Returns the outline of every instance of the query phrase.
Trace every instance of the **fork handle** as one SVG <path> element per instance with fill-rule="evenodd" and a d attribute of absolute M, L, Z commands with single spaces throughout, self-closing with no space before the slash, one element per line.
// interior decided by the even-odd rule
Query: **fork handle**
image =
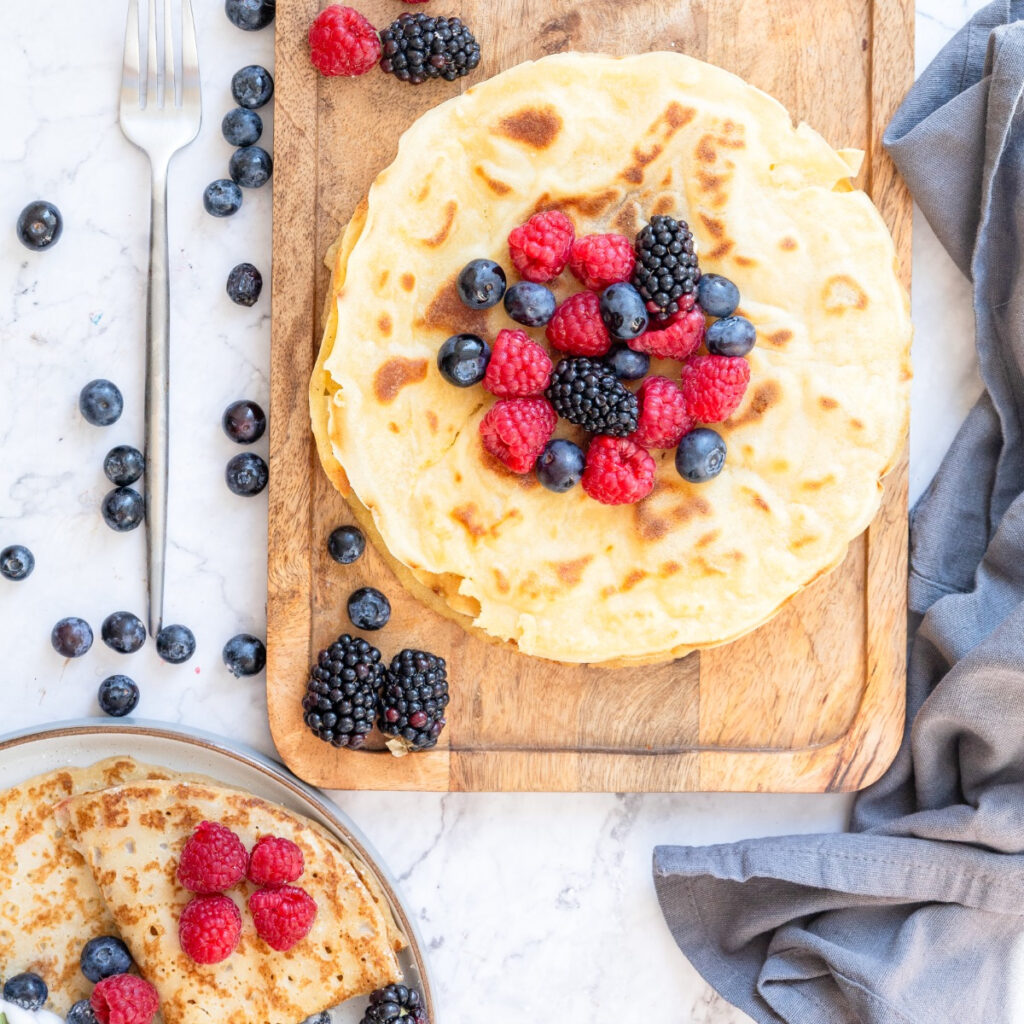
<path fill-rule="evenodd" d="M 169 295 L 167 205 L 167 165 L 154 161 L 152 171 L 152 194 L 147 316 L 145 427 L 147 550 L 149 593 L 149 623 L 151 635 L 155 636 L 162 626 L 167 532 L 169 427 Z"/>

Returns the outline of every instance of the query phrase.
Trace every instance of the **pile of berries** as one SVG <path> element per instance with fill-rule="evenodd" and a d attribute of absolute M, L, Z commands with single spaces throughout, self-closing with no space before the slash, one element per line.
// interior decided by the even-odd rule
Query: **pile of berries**
<path fill-rule="evenodd" d="M 178 881 L 187 890 L 195 894 L 182 910 L 179 920 L 179 940 L 183 951 L 197 964 L 221 963 L 236 950 L 241 936 L 242 918 L 237 903 L 224 893 L 246 880 L 259 887 L 249 895 L 247 903 L 257 934 L 274 950 L 287 951 L 303 939 L 312 928 L 317 912 L 316 902 L 305 890 L 293 884 L 304 874 L 304 859 L 301 849 L 289 839 L 263 835 L 249 852 L 234 832 L 222 824 L 204 821 L 187 840 L 180 855 L 177 872 Z"/>
<path fill-rule="evenodd" d="M 617 233 L 577 237 L 572 221 L 559 209 L 537 213 L 508 235 L 509 258 L 522 280 L 509 286 L 504 269 L 492 260 L 474 259 L 461 270 L 456 285 L 461 302 L 473 310 L 489 309 L 502 300 L 508 317 L 525 328 L 543 328 L 551 352 L 522 329 L 501 329 L 491 345 L 478 335 L 462 333 L 445 340 L 436 360 L 443 377 L 458 388 L 480 384 L 498 399 L 479 423 L 483 448 L 517 475 L 535 471 L 539 481 L 552 492 L 567 492 L 578 482 L 590 497 L 604 504 L 635 503 L 653 490 L 657 465 L 649 450 L 674 449 L 678 474 L 691 483 L 702 483 L 720 474 L 727 454 L 724 438 L 708 425 L 724 421 L 738 408 L 750 380 L 750 366 L 745 358 L 757 340 L 754 325 L 736 312 L 740 296 L 735 284 L 720 275 L 701 273 L 688 224 L 668 216 L 654 216 L 632 242 Z M 585 287 L 559 303 L 549 285 L 567 269 Z M 589 434 L 586 450 L 570 438 L 553 437 L 560 418 Z M 652 358 L 683 363 L 678 381 L 664 375 L 648 375 Z M 626 385 L 641 380 L 635 391 Z"/>

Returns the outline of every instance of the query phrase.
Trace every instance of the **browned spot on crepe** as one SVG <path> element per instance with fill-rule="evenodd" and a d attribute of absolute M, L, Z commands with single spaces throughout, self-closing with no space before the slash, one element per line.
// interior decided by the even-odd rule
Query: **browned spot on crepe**
<path fill-rule="evenodd" d="M 860 419 L 856 418 L 851 418 L 850 423 L 851 427 L 855 429 L 860 430 L 864 429 L 864 423 Z"/>
<path fill-rule="evenodd" d="M 754 259 L 743 255 L 737 255 L 733 257 L 735 263 L 740 266 L 748 268 L 756 266 L 758 262 Z"/>
<path fill-rule="evenodd" d="M 442 245 L 447 238 L 450 232 L 454 221 L 457 205 L 454 200 L 449 200 L 445 206 L 445 218 L 443 224 L 433 236 L 421 240 L 424 245 L 432 248 L 436 248 Z"/>
<path fill-rule="evenodd" d="M 643 219 L 638 203 L 631 201 L 625 204 L 618 210 L 613 219 L 612 226 L 623 234 L 632 237 L 639 231 Z"/>
<path fill-rule="evenodd" d="M 676 202 L 671 195 L 661 194 L 655 201 L 652 207 L 652 213 L 656 215 L 670 214 L 676 207 Z"/>
<path fill-rule="evenodd" d="M 606 212 L 619 197 L 619 190 L 609 188 L 591 195 L 567 196 L 555 199 L 547 191 L 541 195 L 534 204 L 534 212 L 541 212 L 557 209 L 564 211 L 573 210 L 585 217 L 597 217 Z"/>
<path fill-rule="evenodd" d="M 717 159 L 718 155 L 714 145 L 714 138 L 710 135 L 704 135 L 698 142 L 696 149 L 696 154 L 697 160 L 703 163 L 714 163 Z"/>
<path fill-rule="evenodd" d="M 690 497 L 672 508 L 669 514 L 674 521 L 678 523 L 685 522 L 696 516 L 705 516 L 710 514 L 711 507 L 707 500 L 701 497 Z"/>
<path fill-rule="evenodd" d="M 797 240 L 789 236 L 784 236 L 779 243 L 780 248 L 787 251 L 792 251 L 798 248 Z"/>
<path fill-rule="evenodd" d="M 734 242 L 730 240 L 726 240 L 721 243 L 713 250 L 708 253 L 707 257 L 712 260 L 721 260 L 731 251 L 734 246 Z"/>
<path fill-rule="evenodd" d="M 819 405 L 826 410 L 832 410 L 838 408 L 839 403 L 836 399 L 826 396 L 821 396 L 819 399 Z"/>
<path fill-rule="evenodd" d="M 615 587 L 610 585 L 602 588 L 601 593 L 602 598 L 606 599 L 612 596 L 616 593 Z"/>
<path fill-rule="evenodd" d="M 626 576 L 620 588 L 622 592 L 628 592 L 649 575 L 645 570 L 637 569 L 632 569 Z"/>
<path fill-rule="evenodd" d="M 725 233 L 725 224 L 719 219 L 709 216 L 703 212 L 699 214 L 701 221 L 710 235 L 714 238 L 719 239 L 724 237 Z"/>
<path fill-rule="evenodd" d="M 809 491 L 817 491 L 835 482 L 835 478 L 833 474 L 829 474 L 822 478 L 817 480 L 810 480 L 804 481 L 801 485 L 802 488 Z"/>
<path fill-rule="evenodd" d="M 398 424 L 391 420 L 388 424 L 388 428 L 391 432 L 396 434 L 400 433 L 400 428 Z"/>
<path fill-rule="evenodd" d="M 427 360 L 414 360 L 402 357 L 395 357 L 382 364 L 376 372 L 374 379 L 374 391 L 377 398 L 382 404 L 390 404 L 405 386 L 423 381 L 427 374 Z"/>
<path fill-rule="evenodd" d="M 502 571 L 498 569 L 493 569 L 496 586 L 500 593 L 508 593 L 510 590 L 510 584 L 508 579 Z"/>
<path fill-rule="evenodd" d="M 386 285 L 389 278 L 389 269 L 385 269 L 381 271 L 378 282 L 378 290 L 382 290 Z"/>
<path fill-rule="evenodd" d="M 454 334 L 465 331 L 482 336 L 487 336 L 487 319 L 485 310 L 472 310 L 461 302 L 456 289 L 456 278 L 454 274 L 445 284 L 426 308 L 421 318 L 416 321 L 416 326 L 435 328 Z"/>
<path fill-rule="evenodd" d="M 766 335 L 766 340 L 776 347 L 783 347 L 793 338 L 793 332 L 787 329 L 781 329 Z"/>
<path fill-rule="evenodd" d="M 667 561 L 660 566 L 659 575 L 662 578 L 667 578 L 679 572 L 682 568 L 679 562 L 673 561 Z"/>
<path fill-rule="evenodd" d="M 479 509 L 475 503 L 469 503 L 458 506 L 452 510 L 451 517 L 462 526 L 474 538 L 483 537 L 487 529 L 478 521 Z"/>
<path fill-rule="evenodd" d="M 427 410 L 425 416 L 429 428 L 432 433 L 436 433 L 438 428 L 438 418 L 436 413 L 432 410 Z"/>
<path fill-rule="evenodd" d="M 715 541 L 720 535 L 721 530 L 715 529 L 703 534 L 696 542 L 695 547 L 702 548 L 707 546 Z"/>
<path fill-rule="evenodd" d="M 812 536 L 806 536 L 795 539 L 791 543 L 791 548 L 798 549 L 816 542 L 819 538 Z"/>
<path fill-rule="evenodd" d="M 630 183 L 639 184 L 643 179 L 645 167 L 656 159 L 663 151 L 663 146 L 658 143 L 653 143 L 648 150 L 643 150 L 638 146 L 633 148 L 632 163 L 623 170 L 620 177 Z"/>
<path fill-rule="evenodd" d="M 482 166 L 478 165 L 474 169 L 475 173 L 482 179 L 490 190 L 496 195 L 502 196 L 512 192 L 512 187 L 504 182 L 489 176 Z"/>
<path fill-rule="evenodd" d="M 562 118 L 552 106 L 544 106 L 535 108 L 526 108 L 504 118 L 499 123 L 498 130 L 500 134 L 538 150 L 546 149 L 552 144 L 563 126 Z"/>
<path fill-rule="evenodd" d="M 427 199 L 430 193 L 430 184 L 429 180 L 424 183 L 417 196 L 417 203 L 423 203 Z"/>
<path fill-rule="evenodd" d="M 770 507 L 765 499 L 760 495 L 755 493 L 752 498 L 753 504 L 759 509 L 767 513 L 770 513 Z"/>
<path fill-rule="evenodd" d="M 782 395 L 778 383 L 774 381 L 766 381 L 755 388 L 751 402 L 741 414 L 731 417 L 727 422 L 730 427 L 735 428 L 755 422 L 761 418 L 769 408 L 777 402 Z"/>
<path fill-rule="evenodd" d="M 553 563 L 560 580 L 568 586 L 574 586 L 578 584 L 586 567 L 592 560 L 592 556 L 588 555 L 580 558 L 568 561 Z"/>
<path fill-rule="evenodd" d="M 392 321 L 389 315 L 385 313 L 380 316 L 378 320 L 378 327 L 381 333 L 385 336 L 390 335 L 392 327 Z"/>
<path fill-rule="evenodd" d="M 852 308 L 860 310 L 866 309 L 869 303 L 868 296 L 860 285 L 851 276 L 843 274 L 830 277 L 826 282 L 822 291 L 822 297 L 824 308 L 829 314 L 838 315 L 843 313 Z"/>
<path fill-rule="evenodd" d="M 406 272 L 401 275 L 400 282 L 403 289 L 408 292 L 412 291 L 415 285 L 415 278 L 412 273 Z"/>

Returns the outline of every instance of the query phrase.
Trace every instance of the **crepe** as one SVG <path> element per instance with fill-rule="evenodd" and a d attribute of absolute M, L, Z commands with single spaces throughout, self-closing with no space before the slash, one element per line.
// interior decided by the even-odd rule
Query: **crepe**
<path fill-rule="evenodd" d="M 0 961 L 6 978 L 27 970 L 39 974 L 49 986 L 48 1008 L 63 1016 L 75 1001 L 88 997 L 93 985 L 81 974 L 79 963 L 82 947 L 91 938 L 118 932 L 83 857 L 61 840 L 52 812 L 55 805 L 68 797 L 142 779 L 168 778 L 170 774 L 161 768 L 140 764 L 127 757 L 116 757 L 85 768 L 66 768 L 44 774 L 0 793 Z"/>
<path fill-rule="evenodd" d="M 770 618 L 793 595 L 836 565 L 878 511 L 884 477 L 903 449 L 908 420 L 910 319 L 890 234 L 868 197 L 849 184 L 858 158 L 835 150 L 770 97 L 723 70 L 678 54 L 656 53 L 625 58 L 568 53 L 517 66 L 424 114 L 402 137 L 395 162 L 380 174 L 336 246 L 323 342 L 310 390 L 313 428 L 323 466 L 404 582 L 436 609 L 527 654 L 568 662 L 623 664 L 664 660 L 738 637 Z M 722 273 L 739 285 L 741 308 L 757 327 L 758 343 L 749 356 L 752 381 L 742 404 L 720 430 L 729 448 L 724 472 L 711 482 L 690 485 L 675 472 L 672 451 L 654 453 L 658 474 L 652 495 L 633 506 L 603 507 L 577 487 L 565 495 L 548 492 L 531 475 L 517 476 L 482 451 L 477 427 L 495 399 L 479 387 L 456 389 L 443 380 L 435 363 L 443 339 L 466 330 L 492 340 L 501 327 L 513 326 L 501 308 L 472 312 L 456 296 L 453 279 L 470 259 L 488 256 L 510 269 L 506 241 L 510 229 L 548 207 L 565 210 L 579 235 L 610 230 L 633 236 L 652 214 L 669 213 L 691 224 L 703 273 Z M 560 299 L 580 287 L 567 272 L 554 288 Z M 678 378 L 679 364 L 655 361 L 651 371 Z M 563 422 L 555 436 L 575 436 Z"/>
<path fill-rule="evenodd" d="M 345 848 L 314 823 L 279 806 L 241 792 L 218 786 L 172 780 L 131 784 L 65 800 L 56 812 L 71 844 L 81 853 L 98 883 L 105 902 L 143 976 L 157 987 L 166 1024 L 293 1024 L 356 995 L 364 994 L 402 977 L 395 951 L 405 943 L 378 888 L 369 889 L 363 880 L 369 874 Z M 305 857 L 305 872 L 298 882 L 316 901 L 319 909 L 310 934 L 286 953 L 273 951 L 256 934 L 244 902 L 254 888 L 248 882 L 228 892 L 242 910 L 243 926 L 239 948 L 226 961 L 211 965 L 197 965 L 180 948 L 177 925 L 181 910 L 192 896 L 177 883 L 176 872 L 180 849 L 202 820 L 219 822 L 234 830 L 249 849 L 262 834 L 286 837 L 299 845 Z"/>

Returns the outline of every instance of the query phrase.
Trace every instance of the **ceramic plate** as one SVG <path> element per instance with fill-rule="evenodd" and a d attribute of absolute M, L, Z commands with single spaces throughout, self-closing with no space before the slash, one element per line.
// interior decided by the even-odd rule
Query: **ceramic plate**
<path fill-rule="evenodd" d="M 0 736 L 0 789 L 13 786 L 33 776 L 68 765 L 85 766 L 112 756 L 128 756 L 177 771 L 204 774 L 225 784 L 279 804 L 319 822 L 374 870 L 391 904 L 395 916 L 411 945 L 398 956 L 407 984 L 417 986 L 425 998 L 430 1020 L 435 1020 L 421 943 L 411 918 L 398 897 L 396 887 L 375 852 L 351 820 L 316 791 L 299 781 L 280 765 L 254 750 L 200 730 L 181 731 L 158 722 L 108 722 L 82 719 Z M 367 1001 L 362 997 L 347 1002 L 332 1012 L 333 1024 L 359 1024 Z"/>

